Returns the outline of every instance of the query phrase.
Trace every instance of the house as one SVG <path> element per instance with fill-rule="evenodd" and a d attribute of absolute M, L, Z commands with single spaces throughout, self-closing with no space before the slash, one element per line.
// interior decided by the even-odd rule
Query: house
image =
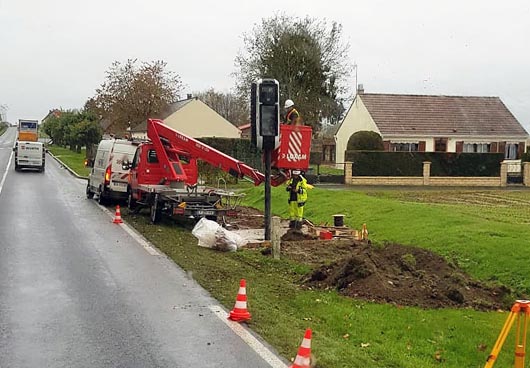
<path fill-rule="evenodd" d="M 48 114 L 41 120 L 41 124 L 43 124 L 49 119 L 52 117 L 53 117 L 57 118 L 61 116 L 62 112 L 61 110 L 57 109 L 51 109 L 53 110 L 49 110 Z"/>
<path fill-rule="evenodd" d="M 526 150 L 527 132 L 498 97 L 447 96 L 364 93 L 360 90 L 336 133 L 336 164 L 344 163 L 344 153 L 351 135 L 359 131 L 374 131 L 381 135 L 386 151 L 465 152 L 504 152 L 506 159 L 518 159 Z"/>
<path fill-rule="evenodd" d="M 189 98 L 171 104 L 166 110 L 159 114 L 166 125 L 182 133 L 195 138 L 210 137 L 237 138 L 241 138 L 241 133 L 239 129 L 203 102 L 196 98 Z M 144 122 L 131 129 L 131 136 L 134 138 L 147 138 L 147 124 Z"/>

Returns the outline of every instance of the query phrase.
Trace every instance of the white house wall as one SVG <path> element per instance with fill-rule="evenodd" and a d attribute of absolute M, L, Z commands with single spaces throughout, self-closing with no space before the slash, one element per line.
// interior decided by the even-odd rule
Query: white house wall
<path fill-rule="evenodd" d="M 340 127 L 335 136 L 336 140 L 336 162 L 338 168 L 342 168 L 345 159 L 344 155 L 345 149 L 346 151 L 348 141 L 351 135 L 359 131 L 373 131 L 380 134 L 379 130 L 365 106 L 362 101 L 359 95 L 358 95 L 352 104 Z"/>
<path fill-rule="evenodd" d="M 187 135 L 195 138 L 208 137 L 240 138 L 240 130 L 199 100 L 192 100 L 170 116 L 164 119 L 164 123 L 174 129 Z"/>

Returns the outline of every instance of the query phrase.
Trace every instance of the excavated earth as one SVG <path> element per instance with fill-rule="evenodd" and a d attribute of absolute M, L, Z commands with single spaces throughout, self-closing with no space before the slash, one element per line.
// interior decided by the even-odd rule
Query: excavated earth
<path fill-rule="evenodd" d="M 366 242 L 343 239 L 324 240 L 316 239 L 304 232 L 289 231 L 282 237 L 281 250 L 282 256 L 310 266 L 313 270 L 301 281 L 304 288 L 335 289 L 344 295 L 376 302 L 390 303 L 398 305 L 431 308 L 455 307 L 488 310 L 504 309 L 509 307 L 509 289 L 501 286 L 489 286 L 474 280 L 455 265 L 447 262 L 444 258 L 426 249 L 392 243 L 381 246 L 376 246 Z M 237 226 L 263 228 L 263 215 L 257 210 L 245 207 L 243 214 L 235 222 Z"/>

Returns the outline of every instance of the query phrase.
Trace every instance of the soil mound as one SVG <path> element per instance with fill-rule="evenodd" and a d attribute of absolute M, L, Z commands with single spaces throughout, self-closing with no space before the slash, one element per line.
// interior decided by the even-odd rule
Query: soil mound
<path fill-rule="evenodd" d="M 435 308 L 448 307 L 469 307 L 481 310 L 492 310 L 509 307 L 504 301 L 510 291 L 505 287 L 489 287 L 473 280 L 455 266 L 446 262 L 444 258 L 424 249 L 389 243 L 382 248 L 360 243 L 352 247 L 349 255 L 329 265 L 320 267 L 310 274 L 304 284 L 309 287 L 315 287 L 328 289 L 332 288 L 347 296 L 378 302 L 392 303 L 400 305 Z"/>
<path fill-rule="evenodd" d="M 296 241 L 313 240 L 317 238 L 313 236 L 302 232 L 303 231 L 290 229 L 281 237 L 281 241 Z"/>

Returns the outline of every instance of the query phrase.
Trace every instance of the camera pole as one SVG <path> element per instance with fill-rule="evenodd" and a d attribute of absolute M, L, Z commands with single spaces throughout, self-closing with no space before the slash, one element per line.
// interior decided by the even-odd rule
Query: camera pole
<path fill-rule="evenodd" d="M 271 157 L 272 151 L 269 147 L 264 150 L 265 168 L 265 189 L 264 198 L 265 202 L 264 206 L 265 210 L 264 219 L 265 222 L 264 227 L 265 231 L 264 240 L 271 240 Z"/>

